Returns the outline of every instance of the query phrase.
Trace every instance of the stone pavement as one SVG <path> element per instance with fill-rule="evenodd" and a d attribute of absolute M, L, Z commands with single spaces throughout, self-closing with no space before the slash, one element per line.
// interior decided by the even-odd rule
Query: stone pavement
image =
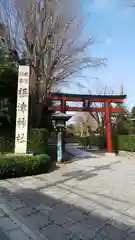
<path fill-rule="evenodd" d="M 66 144 L 66 150 L 72 154 L 75 155 L 80 161 L 80 157 L 84 159 L 85 158 L 94 157 L 98 154 L 95 154 L 91 152 L 86 151 L 80 148 L 73 144 Z"/>
<path fill-rule="evenodd" d="M 17 240 L 80 240 L 135 240 L 135 158 L 130 159 L 119 157 L 91 156 L 83 157 L 80 154 L 80 159 L 69 164 L 62 166 L 58 169 L 49 173 L 36 176 L 15 179 L 3 180 L 0 181 L 0 230 L 8 236 L 3 235 L 0 239 L 6 240 L 8 239 Z"/>

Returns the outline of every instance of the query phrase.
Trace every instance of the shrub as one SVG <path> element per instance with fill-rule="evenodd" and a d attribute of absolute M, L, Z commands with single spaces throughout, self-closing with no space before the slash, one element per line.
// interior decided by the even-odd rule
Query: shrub
<path fill-rule="evenodd" d="M 98 146 L 100 150 L 107 148 L 106 147 L 106 136 L 102 135 L 104 136 L 97 136 L 98 142 Z"/>
<path fill-rule="evenodd" d="M 28 152 L 39 153 L 45 153 L 46 151 L 46 147 L 48 143 L 48 136 L 49 138 L 48 131 L 45 129 L 31 129 L 31 130 L 28 134 L 28 141 L 27 146 Z M 13 134 L 7 134 L 0 137 L 0 152 L 5 153 L 10 153 L 14 152 L 15 138 Z"/>
<path fill-rule="evenodd" d="M 13 155 L 0 155 L 0 179 L 15 177 L 19 177 L 24 176 L 38 174 L 47 172 L 50 168 L 52 164 L 52 161 L 51 161 L 49 156 L 45 154 L 33 156 L 27 155 L 23 156 L 15 155 L 11 154 Z"/>
<path fill-rule="evenodd" d="M 118 150 L 128 151 L 131 152 L 135 152 L 135 135 L 118 135 Z"/>
<path fill-rule="evenodd" d="M 28 152 L 39 153 L 45 153 L 47 144 L 48 144 L 48 140 L 49 136 L 48 131 L 45 129 L 31 129 L 31 130 L 28 135 L 28 144 L 27 146 Z"/>
<path fill-rule="evenodd" d="M 79 143 L 85 147 L 88 147 L 86 146 L 90 147 L 91 146 L 90 141 L 90 137 L 80 137 L 79 141 L 81 142 Z"/>
<path fill-rule="evenodd" d="M 116 152 L 120 150 L 126 151 L 135 152 L 135 135 L 113 135 L 112 137 L 113 151 Z M 101 149 L 105 149 L 106 147 L 106 136 L 88 136 L 90 137 L 81 138 L 80 141 L 81 145 L 82 145 L 86 147 L 87 146 L 91 147 L 91 145 L 99 147 Z"/>
<path fill-rule="evenodd" d="M 14 139 L 12 139 L 5 137 L 0 137 L 0 152 L 2 153 L 6 153 L 11 152 L 11 154 L 14 150 Z"/>
<path fill-rule="evenodd" d="M 86 147 L 88 147 L 95 146 L 100 148 L 101 149 L 107 148 L 106 147 L 106 137 L 104 136 L 100 136 L 90 135 L 92 136 L 85 137 L 81 137 L 80 140 L 80 144 Z"/>
<path fill-rule="evenodd" d="M 4 132 L 0 131 L 1 136 L 0 137 L 0 152 L 2 153 L 7 152 L 5 153 L 12 152 L 10 153 L 14 152 L 14 146 L 15 140 L 14 131 L 12 131 Z"/>

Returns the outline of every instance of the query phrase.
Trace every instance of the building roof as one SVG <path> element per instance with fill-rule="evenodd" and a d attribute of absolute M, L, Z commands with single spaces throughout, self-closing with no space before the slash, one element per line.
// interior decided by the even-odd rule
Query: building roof
<path fill-rule="evenodd" d="M 97 95 L 81 94 L 75 94 L 61 93 L 54 92 L 50 93 L 50 96 L 67 97 L 68 98 L 78 98 L 78 97 L 83 99 L 98 98 L 96 99 L 100 98 L 99 99 L 103 98 L 104 99 L 108 98 L 117 99 L 124 99 L 122 100 L 126 99 L 127 95 Z"/>

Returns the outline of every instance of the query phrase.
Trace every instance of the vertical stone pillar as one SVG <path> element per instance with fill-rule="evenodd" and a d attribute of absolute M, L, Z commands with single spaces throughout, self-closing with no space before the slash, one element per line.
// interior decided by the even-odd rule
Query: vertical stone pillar
<path fill-rule="evenodd" d="M 18 83 L 17 98 L 16 117 L 16 125 L 15 144 L 15 153 L 18 154 L 26 154 L 27 150 L 27 142 L 28 124 L 28 120 L 29 94 L 29 80 L 30 70 L 29 66 L 19 66 L 18 77 Z"/>

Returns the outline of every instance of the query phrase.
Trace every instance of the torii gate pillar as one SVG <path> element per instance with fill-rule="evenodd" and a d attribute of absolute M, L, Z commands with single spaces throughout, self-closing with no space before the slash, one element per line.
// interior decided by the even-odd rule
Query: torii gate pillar
<path fill-rule="evenodd" d="M 105 103 L 105 120 L 106 132 L 107 146 L 107 153 L 111 153 L 113 152 L 112 141 L 112 128 L 111 123 L 110 108 L 109 103 Z"/>

